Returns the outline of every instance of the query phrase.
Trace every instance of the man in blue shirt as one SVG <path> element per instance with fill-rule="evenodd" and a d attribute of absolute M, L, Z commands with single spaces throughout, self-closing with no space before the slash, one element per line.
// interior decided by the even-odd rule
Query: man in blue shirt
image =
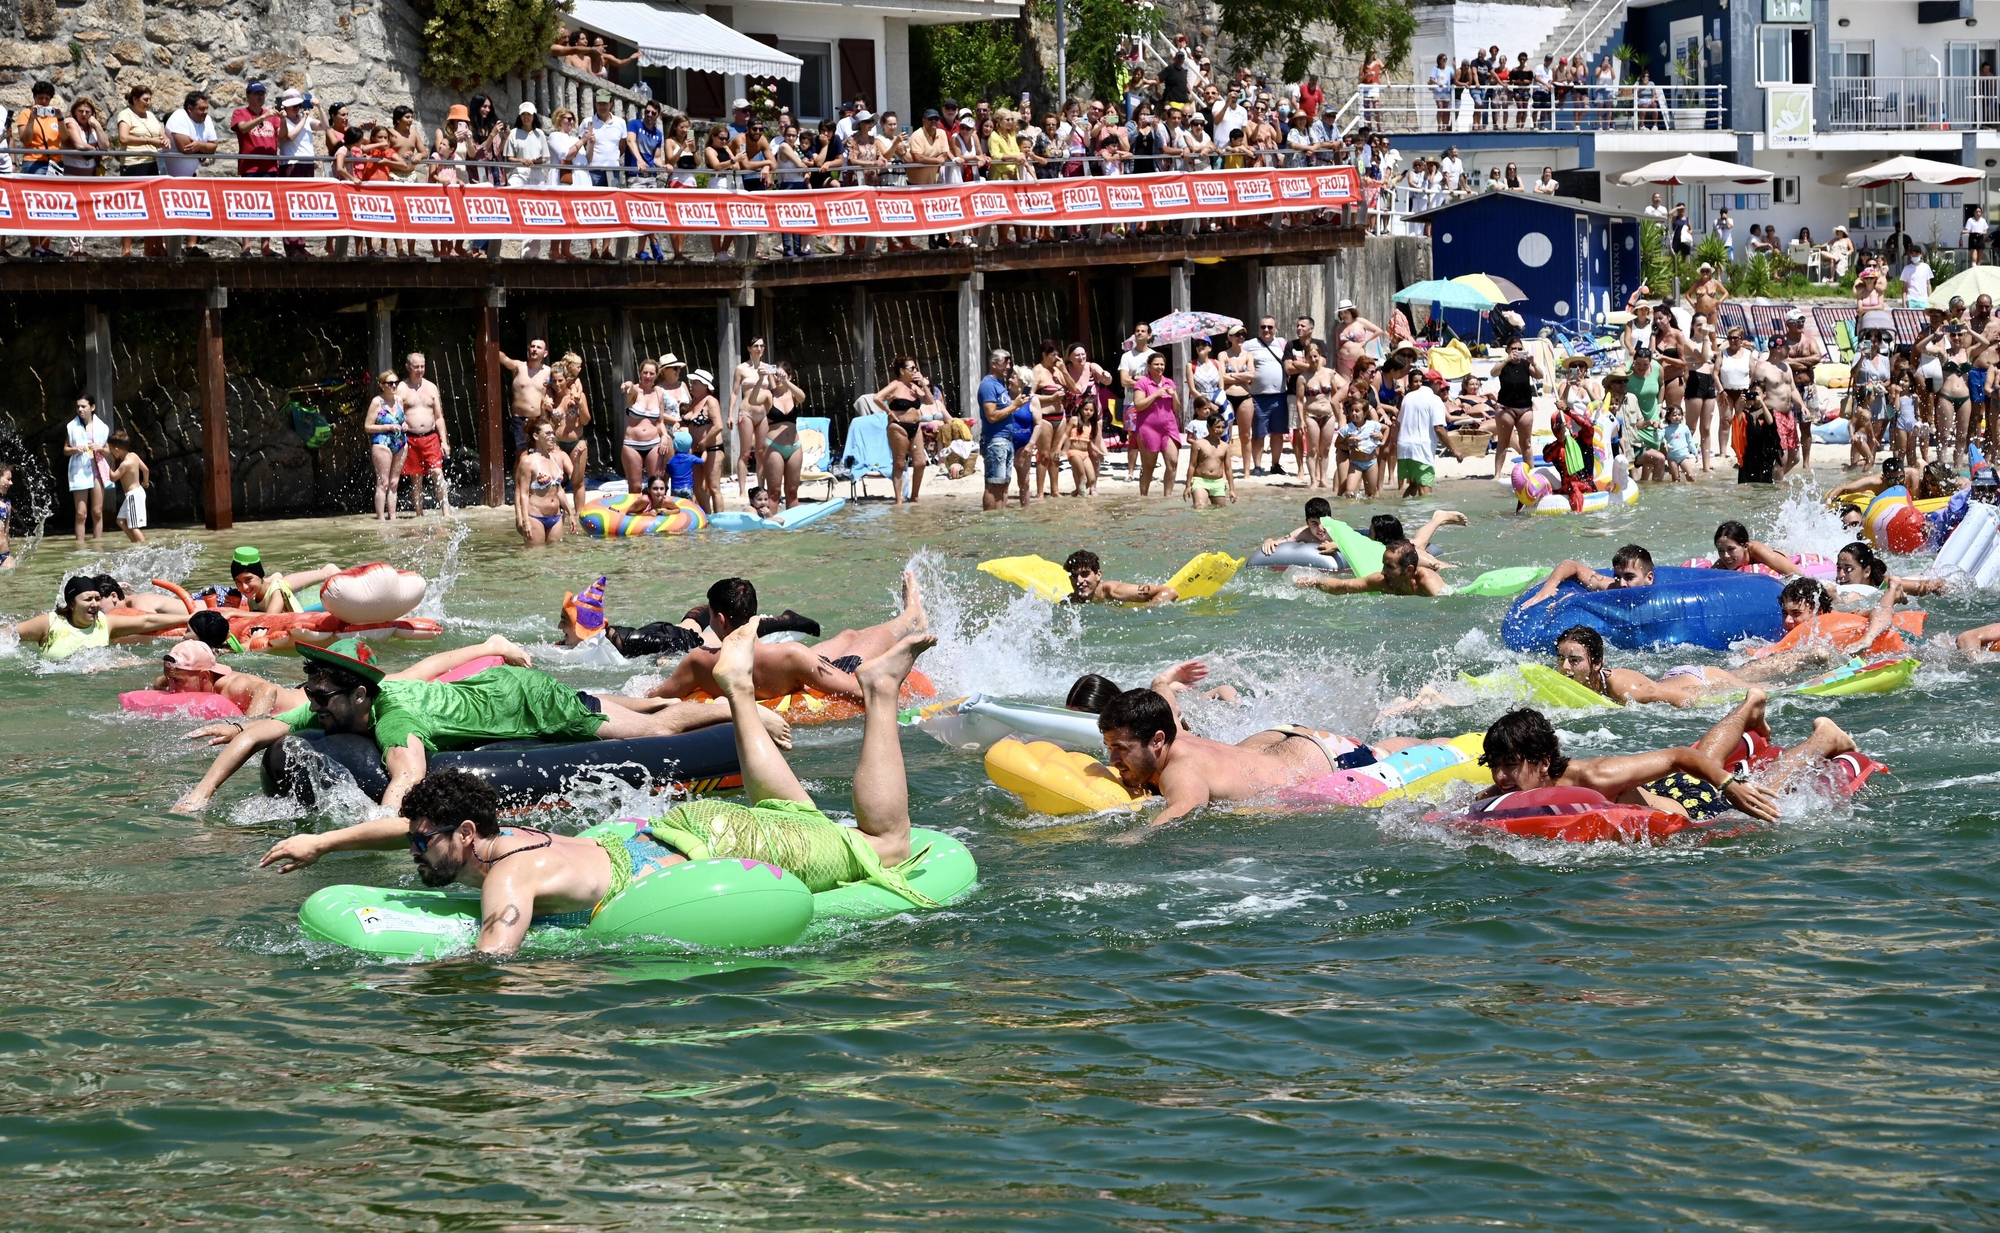
<path fill-rule="evenodd" d="M 1017 474 L 1022 507 L 1029 501 L 1026 456 L 1019 452 L 1033 439 L 1034 419 L 1027 392 L 1012 375 L 1011 353 L 999 348 L 989 354 L 989 373 L 981 381 L 977 395 L 980 411 L 981 445 L 985 486 L 981 508 L 989 512 L 1004 507 L 1010 469 Z"/>
<path fill-rule="evenodd" d="M 650 100 L 645 103 L 641 116 L 626 122 L 626 133 L 622 141 L 624 166 L 630 170 L 627 175 L 627 187 L 657 188 L 658 160 L 664 136 L 659 103 Z M 664 260 L 655 234 L 648 234 L 643 239 L 644 246 L 638 255 L 639 260 Z"/>

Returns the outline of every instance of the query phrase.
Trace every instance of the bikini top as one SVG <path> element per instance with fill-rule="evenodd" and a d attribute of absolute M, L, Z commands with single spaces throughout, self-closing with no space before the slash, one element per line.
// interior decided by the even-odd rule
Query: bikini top
<path fill-rule="evenodd" d="M 921 404 L 915 399 L 898 399 L 892 398 L 887 401 L 887 409 L 892 412 L 906 411 L 917 409 Z"/>
<path fill-rule="evenodd" d="M 543 492 L 559 488 L 562 483 L 563 478 L 559 472 L 554 477 L 543 471 L 539 465 L 534 468 L 535 472 L 530 481 L 530 491 L 535 492 Z"/>
<path fill-rule="evenodd" d="M 645 409 L 643 405 L 635 403 L 627 408 L 627 417 L 656 421 L 661 418 L 661 411 Z"/>
<path fill-rule="evenodd" d="M 1972 368 L 1971 363 L 1946 360 L 1942 362 L 1942 369 L 1945 375 L 1968 375 Z"/>
<path fill-rule="evenodd" d="M 767 414 L 768 421 L 775 424 L 794 424 L 799 417 L 800 411 L 796 405 L 780 408 L 774 400 Z"/>

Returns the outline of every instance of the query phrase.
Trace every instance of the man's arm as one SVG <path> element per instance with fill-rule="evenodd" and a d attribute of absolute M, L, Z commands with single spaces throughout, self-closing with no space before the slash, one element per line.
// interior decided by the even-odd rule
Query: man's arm
<path fill-rule="evenodd" d="M 309 866 L 329 852 L 359 850 L 392 850 L 406 845 L 408 841 L 408 820 L 402 817 L 390 815 L 375 818 L 338 830 L 321 834 L 303 833 L 290 836 L 273 845 L 259 862 L 260 869 L 279 862 L 279 874 L 290 873 Z"/>
<path fill-rule="evenodd" d="M 287 723 L 274 718 L 240 724 L 229 722 L 207 725 L 191 734 L 188 739 L 208 739 L 211 744 L 227 740 L 226 744 L 200 782 L 172 807 L 172 813 L 191 814 L 206 806 L 217 789 L 255 753 L 285 737 L 291 730 Z"/>
<path fill-rule="evenodd" d="M 512 956 L 519 948 L 533 920 L 534 895 L 514 871 L 505 867 L 486 879 L 481 891 L 481 923 L 477 939 L 477 953 L 480 957 L 502 959 Z"/>
<path fill-rule="evenodd" d="M 481 643 L 428 656 L 409 668 L 389 675 L 384 679 L 430 681 L 479 658 L 496 655 L 512 666 L 532 667 L 528 652 L 503 637 L 496 635 Z"/>
<path fill-rule="evenodd" d="M 1434 424 L 1434 434 L 1440 446 L 1450 454 L 1454 461 L 1463 461 L 1455 445 L 1451 442 L 1447 425 L 1442 422 Z"/>
<path fill-rule="evenodd" d="M 1607 589 L 1612 581 L 1589 567 L 1572 559 L 1561 562 L 1544 581 L 1536 592 L 1522 603 L 1523 608 L 1531 607 L 1544 601 L 1554 595 L 1561 584 L 1566 581 L 1578 581 L 1585 589 L 1593 591 Z"/>
<path fill-rule="evenodd" d="M 1307 575 L 1294 578 L 1295 585 L 1317 589 L 1330 594 L 1345 595 L 1378 592 L 1383 589 L 1384 574 L 1378 572 L 1362 577 L 1345 578 L 1325 575 Z"/>
<path fill-rule="evenodd" d="M 381 805 L 391 813 L 401 813 L 403 796 L 424 777 L 427 769 L 426 749 L 415 733 L 407 737 L 404 745 L 385 750 L 384 760 L 391 775 L 381 798 Z"/>
<path fill-rule="evenodd" d="M 1735 808 L 1764 822 L 1777 821 L 1776 800 L 1767 790 L 1746 782 L 1736 782 L 1721 764 L 1698 750 L 1686 746 L 1643 754 L 1573 761 L 1563 777 L 1564 782 L 1593 789 L 1614 800 L 1637 787 L 1675 772 L 1682 772 L 1720 789 Z"/>
<path fill-rule="evenodd" d="M 1150 825 L 1157 827 L 1173 823 L 1192 811 L 1210 802 L 1212 798 L 1205 779 L 1193 769 L 1170 764 L 1160 779 L 1160 790 L 1167 803 L 1165 808 L 1150 819 Z"/>
<path fill-rule="evenodd" d="M 1092 598 L 1100 601 L 1144 604 L 1158 602 L 1164 597 L 1178 598 L 1171 588 L 1152 584 L 1136 584 L 1107 580 L 1101 580 L 1098 585 Z"/>
<path fill-rule="evenodd" d="M 503 370 L 513 373 L 525 367 L 525 361 L 511 358 L 503 350 L 497 351 L 499 362 Z"/>
<path fill-rule="evenodd" d="M 666 681 L 649 691 L 646 697 L 684 699 L 700 686 L 700 679 L 695 670 L 696 658 L 704 653 L 698 649 L 684 656 Z M 709 653 L 707 664 L 712 667 L 713 655 Z"/>

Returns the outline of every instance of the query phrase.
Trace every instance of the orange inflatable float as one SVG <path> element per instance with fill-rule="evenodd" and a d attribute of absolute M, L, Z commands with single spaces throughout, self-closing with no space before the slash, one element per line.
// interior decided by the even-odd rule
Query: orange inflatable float
<path fill-rule="evenodd" d="M 154 584 L 179 597 L 191 613 L 205 606 L 221 612 L 229 622 L 231 634 L 245 651 L 285 654 L 295 653 L 298 641 L 324 646 L 344 637 L 390 636 L 401 640 L 424 641 L 434 639 L 442 633 L 442 625 L 433 619 L 402 616 L 363 623 L 348 623 L 332 612 L 296 613 L 263 613 L 196 602 L 183 587 L 162 579 L 154 579 Z M 392 567 L 375 563 L 344 572 L 354 574 L 370 570 L 388 570 Z"/>
<path fill-rule="evenodd" d="M 1749 652 L 1753 659 L 1798 649 L 1809 641 L 1827 640 L 1849 655 L 1888 655 L 1907 651 L 1907 645 L 1898 631 L 1917 637 L 1922 636 L 1928 614 L 1920 611 L 1897 612 L 1892 619 L 1892 628 L 1882 632 L 1865 651 L 1858 644 L 1871 618 L 1864 614 L 1836 612 L 1821 614 L 1795 627 L 1778 642 Z"/>
<path fill-rule="evenodd" d="M 758 705 L 782 713 L 792 725 L 805 725 L 839 721 L 863 716 L 865 709 L 860 701 L 846 696 L 828 695 L 813 688 L 769 699 L 760 699 Z M 899 705 L 907 706 L 919 700 L 933 698 L 938 693 L 934 684 L 922 671 L 912 670 L 899 692 Z M 716 696 L 705 691 L 697 691 L 687 697 L 693 701 L 712 701 Z"/>

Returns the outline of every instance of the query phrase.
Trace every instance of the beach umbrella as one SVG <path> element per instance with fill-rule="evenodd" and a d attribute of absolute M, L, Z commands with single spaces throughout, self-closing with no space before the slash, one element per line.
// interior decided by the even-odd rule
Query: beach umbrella
<path fill-rule="evenodd" d="M 1727 182 L 1746 184 L 1770 183 L 1774 173 L 1746 165 L 1724 161 L 1693 154 L 1684 154 L 1642 166 L 1618 177 L 1621 185 L 1655 184 L 1665 186 Z"/>
<path fill-rule="evenodd" d="M 1481 273 L 1457 276 L 1451 281 L 1474 288 L 1496 303 L 1514 303 L 1528 298 L 1517 285 L 1506 279 Z"/>
<path fill-rule="evenodd" d="M 1831 186 L 1859 189 L 1875 188 L 1891 183 L 1908 181 L 1947 186 L 1969 184 L 1983 179 L 1985 174 L 1981 169 L 1907 155 L 1901 155 L 1885 161 L 1846 172 L 1818 177 L 1821 183 Z"/>
<path fill-rule="evenodd" d="M 1935 286 L 1928 301 L 1932 308 L 1946 309 L 1954 296 L 1962 297 L 1968 305 L 1974 303 L 1979 295 L 1989 295 L 2000 303 L 2000 266 L 1979 265 L 1971 267 Z"/>
<path fill-rule="evenodd" d="M 1392 299 L 1399 302 L 1429 302 L 1440 308 L 1468 309 L 1475 311 L 1491 310 L 1496 301 L 1476 288 L 1459 281 L 1433 279 L 1414 284 L 1394 293 Z"/>
<path fill-rule="evenodd" d="M 1207 312 L 1177 311 L 1150 322 L 1154 345 L 1159 346 L 1175 344 L 1199 337 L 1213 337 L 1223 335 L 1243 325 L 1241 320 L 1230 316 Z M 1128 337 L 1124 342 L 1124 349 L 1132 350 L 1135 344 L 1135 337 Z"/>

